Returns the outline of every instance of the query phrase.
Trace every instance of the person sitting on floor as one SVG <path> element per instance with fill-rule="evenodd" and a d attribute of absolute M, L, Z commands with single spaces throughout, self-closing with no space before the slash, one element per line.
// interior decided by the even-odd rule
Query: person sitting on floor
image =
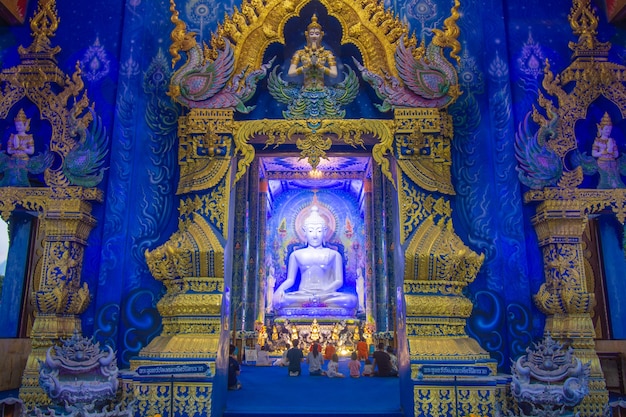
<path fill-rule="evenodd" d="M 348 365 L 350 377 L 355 378 L 359 378 L 360 376 L 360 372 L 361 364 L 359 360 L 357 358 L 357 352 L 352 352 L 351 359 L 348 363 Z"/>
<path fill-rule="evenodd" d="M 289 376 L 300 376 L 301 372 L 301 363 L 304 359 L 303 353 L 299 347 L 299 340 L 295 339 L 293 342 L 293 348 L 289 349 L 286 356 L 289 363 L 288 368 L 288 372 Z"/>
<path fill-rule="evenodd" d="M 367 342 L 361 339 L 357 344 L 356 346 L 358 358 L 358 360 L 364 360 L 368 358 L 368 353 L 369 355 Z"/>
<path fill-rule="evenodd" d="M 392 346 L 388 346 L 387 348 L 387 352 L 390 357 L 391 365 L 391 373 L 397 375 L 398 373 L 398 361 L 397 357 L 394 353 L 394 350 Z"/>
<path fill-rule="evenodd" d="M 268 350 L 268 345 L 263 345 L 257 353 L 257 357 L 256 366 L 271 366 L 271 363 Z"/>
<path fill-rule="evenodd" d="M 375 376 L 385 377 L 392 376 L 396 376 L 397 373 L 394 374 L 392 370 L 391 359 L 388 353 L 385 351 L 383 342 L 378 343 L 378 349 L 374 352 L 373 357 L 373 367 L 376 371 L 374 373 Z"/>
<path fill-rule="evenodd" d="M 240 373 L 240 366 L 237 360 L 236 355 L 236 347 L 231 344 L 229 348 L 229 358 L 228 381 L 228 390 L 239 390 L 242 386 L 240 382 L 238 381 L 237 377 Z"/>
<path fill-rule="evenodd" d="M 373 376 L 373 365 L 370 360 L 369 358 L 365 360 L 364 368 L 363 369 L 362 376 Z"/>
<path fill-rule="evenodd" d="M 327 360 L 331 360 L 333 355 L 336 351 L 335 347 L 334 346 L 330 341 L 326 346 L 325 348 L 324 355 L 324 359 Z"/>
<path fill-rule="evenodd" d="M 344 378 L 344 374 L 339 372 L 338 369 L 338 356 L 335 352 L 332 357 L 331 361 L 328 363 L 328 367 L 326 373 L 327 376 L 331 378 L 337 377 L 338 378 Z"/>
<path fill-rule="evenodd" d="M 286 355 L 291 346 L 288 342 L 285 349 L 282 354 L 282 357 L 274 361 L 273 366 L 288 366 L 289 362 Z"/>
<path fill-rule="evenodd" d="M 324 359 L 321 353 L 318 352 L 318 344 L 313 344 L 311 352 L 309 352 L 307 356 L 307 360 L 309 367 L 309 374 L 312 376 L 319 376 L 324 374 L 322 370 L 322 366 L 324 362 Z"/>

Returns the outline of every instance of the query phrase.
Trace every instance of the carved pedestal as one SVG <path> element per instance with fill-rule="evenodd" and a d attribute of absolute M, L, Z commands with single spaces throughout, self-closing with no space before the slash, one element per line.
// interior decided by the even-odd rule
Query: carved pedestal
<path fill-rule="evenodd" d="M 40 226 L 45 233 L 41 273 L 35 280 L 31 295 L 35 308 L 35 319 L 31 335 L 32 349 L 23 376 L 20 397 L 27 407 L 48 404 L 50 400 L 39 386 L 39 361 L 44 360 L 47 349 L 58 342 L 60 338 L 68 339 L 75 333 L 81 334 L 81 322 L 79 316 L 86 308 L 90 301 L 89 289 L 85 283 L 81 284 L 81 278 L 84 250 L 88 236 L 97 222 L 91 215 L 91 204 L 87 201 L 102 201 L 101 190 L 79 187 L 51 188 L 16 188 L 8 187 L 0 189 L 0 211 L 6 219 L 13 210 L 22 208 L 40 212 Z"/>
<path fill-rule="evenodd" d="M 590 315 L 595 301 L 594 294 L 589 292 L 585 275 L 582 236 L 587 223 L 586 202 L 573 200 L 568 201 L 546 200 L 539 204 L 532 222 L 537 232 L 539 243 L 543 253 L 545 282 L 534 297 L 537 305 L 547 316 L 544 334 L 572 347 L 576 356 L 583 364 L 591 363 L 591 370 L 589 384 L 589 394 L 577 408 L 581 416 L 601 416 L 608 401 L 608 393 L 598 357 L 595 351 L 593 322 Z"/>

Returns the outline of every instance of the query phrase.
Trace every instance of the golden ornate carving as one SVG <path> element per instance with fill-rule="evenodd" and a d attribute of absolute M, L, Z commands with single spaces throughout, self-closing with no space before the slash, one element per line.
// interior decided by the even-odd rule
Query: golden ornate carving
<path fill-rule="evenodd" d="M 177 194 L 181 194 L 208 189 L 213 187 L 221 181 L 230 167 L 232 140 L 232 127 L 233 111 L 226 109 L 192 109 L 188 115 L 180 118 L 178 131 L 179 143 L 179 155 L 180 177 Z"/>
<path fill-rule="evenodd" d="M 178 334 L 212 334 L 210 335 L 218 334 L 221 330 L 221 320 L 218 318 L 204 319 L 172 317 L 165 317 L 163 320 L 163 330 L 162 334 L 165 336 L 172 336 Z"/>
<path fill-rule="evenodd" d="M 400 205 L 401 235 L 401 243 L 405 242 L 416 227 L 418 227 L 427 217 L 432 216 L 447 218 L 451 216 L 450 202 L 443 198 L 436 199 L 432 195 L 420 192 L 415 185 L 411 183 L 403 176 L 401 176 L 401 191 L 399 194 Z"/>
<path fill-rule="evenodd" d="M 217 238 L 203 217 L 196 215 L 188 222 L 179 224 L 180 228 L 166 243 L 151 251 L 146 251 L 146 260 L 151 273 L 156 279 L 162 281 L 188 277 L 223 277 L 224 269 L 223 249 Z"/>
<path fill-rule="evenodd" d="M 147 383 L 134 387 L 133 396 L 136 400 L 136 407 L 137 413 L 143 416 L 149 416 L 160 415 L 166 410 L 171 410 L 174 415 L 210 415 L 212 399 L 213 382 L 186 382 L 178 381 L 171 383 L 168 381 Z"/>
<path fill-rule="evenodd" d="M 469 284 L 475 279 L 484 259 L 484 254 L 478 255 L 466 246 L 454 232 L 451 221 L 441 220 L 437 223 L 432 215 L 423 221 L 410 241 L 405 252 L 406 259 L 405 282 L 413 280 L 424 281 L 430 280 L 459 282 Z"/>
<path fill-rule="evenodd" d="M 435 383 L 422 383 L 414 387 L 414 392 L 415 404 L 413 412 L 415 416 L 445 416 L 449 415 L 462 416 L 488 416 L 497 414 L 497 406 L 503 406 L 498 400 L 506 390 L 504 386 L 499 386 L 488 385 L 478 386 L 471 384 L 466 385 L 462 382 L 454 382 L 454 387 Z M 452 383 L 451 379 L 447 382 Z M 417 369 L 415 373 L 417 377 Z"/>
<path fill-rule="evenodd" d="M 219 315 L 222 301 L 222 294 L 192 294 L 166 294 L 157 304 L 157 308 L 162 315 L 181 316 L 204 315 Z"/>
<path fill-rule="evenodd" d="M 409 353 L 412 360 L 444 362 L 461 358 L 471 361 L 481 361 L 488 360 L 489 356 L 474 339 L 469 338 L 465 331 L 466 319 L 470 316 L 473 305 L 462 293 L 463 289 L 474 280 L 484 259 L 484 254 L 479 255 L 469 249 L 454 232 L 450 216 L 450 209 L 444 200 L 431 200 L 428 208 L 421 208 L 423 214 L 418 215 L 417 228 L 406 246 L 405 257 L 404 294 L 407 318 L 406 318 Z M 403 215 L 403 220 L 411 218 Z M 431 197 L 426 197 L 421 200 L 427 200 Z"/>
<path fill-rule="evenodd" d="M 547 212 L 551 212 L 553 217 L 557 217 L 559 212 L 564 218 L 573 215 L 579 216 L 584 215 L 586 216 L 596 214 L 606 209 L 611 210 L 622 224 L 626 221 L 626 189 L 587 189 L 573 188 L 569 189 L 557 188 L 545 188 L 541 190 L 531 190 L 525 193 L 524 198 L 524 202 L 542 202 L 543 206 Z"/>
<path fill-rule="evenodd" d="M 439 318 L 429 317 L 411 317 L 406 320 L 408 336 L 415 336 L 419 338 L 438 337 L 466 337 L 465 329 L 466 321 L 461 318 L 448 318 L 446 321 Z M 438 352 L 433 352 L 431 353 L 435 354 Z"/>
<path fill-rule="evenodd" d="M 460 296 L 437 296 L 433 295 L 425 296 L 421 295 L 405 294 L 406 304 L 406 312 L 407 316 L 412 316 L 425 317 L 429 316 L 452 317 L 469 317 L 473 307 L 471 301 L 464 297 Z"/>
<path fill-rule="evenodd" d="M 170 13 L 172 13 L 171 22 L 174 23 L 174 28 L 171 33 L 170 36 L 172 43 L 169 48 L 169 51 L 172 56 L 172 68 L 174 68 L 175 64 L 179 61 L 181 57 L 179 52 L 182 51 L 186 52 L 197 45 L 195 38 L 196 34 L 193 32 L 187 32 L 185 23 L 179 19 L 179 15 L 174 0 L 170 0 Z"/>
<path fill-rule="evenodd" d="M 208 195 L 196 196 L 184 199 L 181 199 L 179 209 L 180 215 L 179 222 L 185 222 L 191 217 L 195 215 L 202 215 L 205 219 L 209 219 L 220 231 L 226 239 L 228 236 L 226 218 L 228 210 L 228 202 L 230 195 L 230 177 L 226 177 L 223 186 L 216 186 Z"/>
<path fill-rule="evenodd" d="M 298 0 L 286 2 L 281 0 L 267 0 L 261 1 L 247 0 L 242 3 L 242 11 L 236 10 L 232 16 L 226 16 L 223 23 L 219 25 L 216 38 L 227 38 L 234 45 L 236 61 L 234 71 L 237 74 L 249 67 L 254 68 L 260 67 L 264 52 L 271 43 L 285 44 L 284 27 L 288 20 L 298 16 L 309 0 Z M 321 0 L 323 7 L 327 9 L 329 14 L 338 20 L 342 29 L 342 44 L 353 43 L 360 51 L 366 67 L 379 69 L 390 74 L 397 75 L 394 58 L 395 45 L 403 34 L 408 33 L 408 28 L 396 17 L 375 0 L 367 0 L 360 2 L 339 2 L 328 0 Z"/>
<path fill-rule="evenodd" d="M 451 16 L 444 20 L 444 30 L 433 28 L 432 31 L 434 35 L 432 43 L 443 48 L 448 47 L 452 49 L 450 56 L 456 60 L 458 65 L 460 65 L 461 57 L 457 54 L 461 51 L 461 47 L 458 38 L 460 34 L 460 30 L 456 23 L 460 16 L 458 10 L 460 6 L 460 0 L 455 0 L 453 8 L 451 10 Z"/>
<path fill-rule="evenodd" d="M 451 123 L 451 118 L 447 113 L 441 112 L 437 109 L 425 108 L 423 109 L 396 109 L 394 113 L 396 125 L 395 136 L 395 151 L 398 165 L 404 174 L 420 187 L 429 191 L 436 191 L 450 195 L 455 194 L 452 184 L 450 171 L 451 161 L 450 146 L 452 134 Z"/>
<path fill-rule="evenodd" d="M 315 168 L 319 162 L 319 158 L 325 158 L 330 145 L 333 141 L 342 142 L 355 147 L 364 145 L 364 137 L 369 135 L 379 140 L 373 147 L 372 154 L 376 162 L 380 164 L 384 175 L 393 182 L 388 160 L 384 157 L 391 148 L 393 139 L 391 127 L 389 121 L 364 119 L 354 120 L 317 120 L 313 121 L 297 120 L 273 120 L 265 119 L 256 121 L 236 122 L 234 141 L 238 151 L 243 155 L 238 164 L 237 180 L 243 175 L 254 158 L 254 148 L 247 143 L 254 137 L 265 137 L 265 147 L 271 146 L 276 147 L 285 143 L 294 143 L 301 151 L 301 159 L 307 158 L 312 167 Z"/>

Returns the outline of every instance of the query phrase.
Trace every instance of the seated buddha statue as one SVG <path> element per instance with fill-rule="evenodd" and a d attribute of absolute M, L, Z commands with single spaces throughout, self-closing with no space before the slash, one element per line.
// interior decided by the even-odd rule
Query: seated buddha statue
<path fill-rule="evenodd" d="M 346 309 L 355 309 L 357 305 L 357 299 L 354 294 L 337 291 L 344 285 L 343 270 L 343 260 L 341 255 L 338 251 L 324 246 L 324 237 L 327 231 L 327 226 L 324 218 L 320 216 L 318 207 L 314 205 L 303 223 L 303 232 L 307 242 L 307 246 L 293 251 L 288 258 L 287 278 L 275 291 L 273 301 L 274 308 L 278 311 L 287 307 L 334 307 Z M 298 271 L 300 275 L 300 284 L 294 291 L 288 292 L 295 284 Z"/>

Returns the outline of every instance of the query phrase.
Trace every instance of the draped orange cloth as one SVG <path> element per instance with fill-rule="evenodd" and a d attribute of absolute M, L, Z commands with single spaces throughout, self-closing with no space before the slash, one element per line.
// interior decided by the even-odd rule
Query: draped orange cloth
<path fill-rule="evenodd" d="M 332 359 L 333 354 L 336 352 L 335 347 L 331 344 L 327 344 L 327 345 L 324 352 L 324 359 L 328 360 Z"/>
<path fill-rule="evenodd" d="M 357 350 L 357 360 L 364 360 L 368 358 L 368 346 L 367 344 L 364 340 L 360 340 L 357 344 L 356 346 Z"/>

